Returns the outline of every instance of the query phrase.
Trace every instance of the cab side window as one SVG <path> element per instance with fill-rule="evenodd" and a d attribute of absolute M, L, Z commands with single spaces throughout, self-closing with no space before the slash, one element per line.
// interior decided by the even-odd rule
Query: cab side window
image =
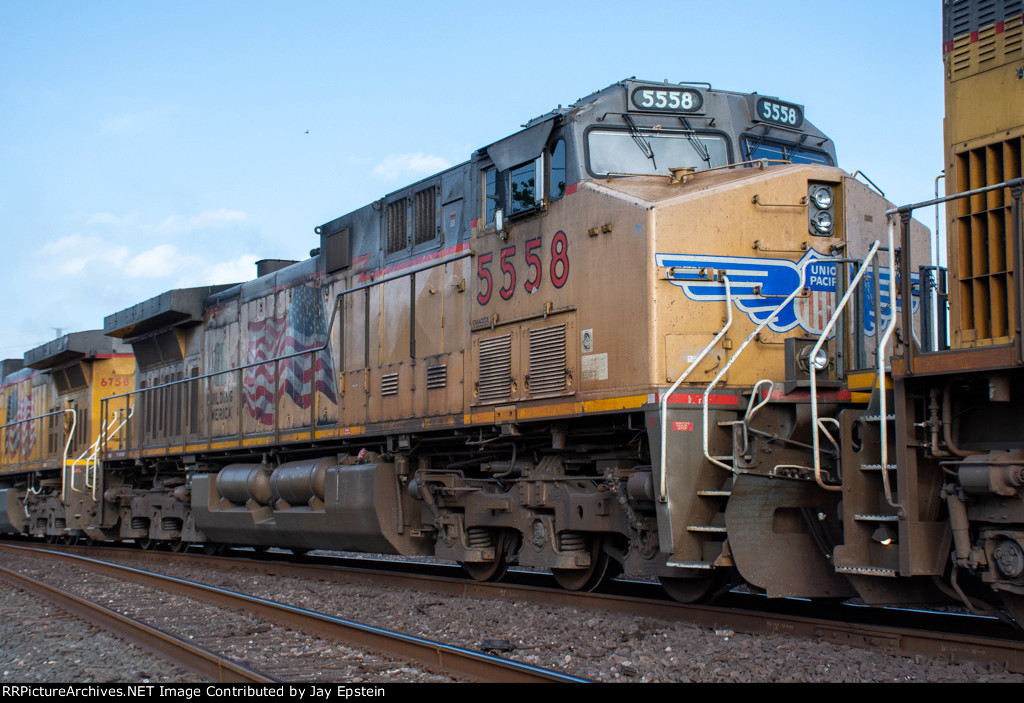
<path fill-rule="evenodd" d="M 483 221 L 485 227 L 494 225 L 495 221 L 495 213 L 499 206 L 498 174 L 497 169 L 492 166 L 484 170 L 481 174 L 481 213 Z"/>
<path fill-rule="evenodd" d="M 550 201 L 558 200 L 565 194 L 566 186 L 566 150 L 564 140 L 560 139 L 551 147 L 550 163 L 549 172 L 550 172 L 548 197 Z"/>
<path fill-rule="evenodd" d="M 510 170 L 509 181 L 509 214 L 514 215 L 529 211 L 537 207 L 540 203 L 542 189 L 538 187 L 541 159 L 522 164 Z"/>
<path fill-rule="evenodd" d="M 496 210 L 501 209 L 509 217 L 524 215 L 542 209 L 546 202 L 552 202 L 563 197 L 566 191 L 566 147 L 564 139 L 558 139 L 540 153 L 536 158 L 501 171 L 494 166 L 485 167 L 480 172 L 480 217 L 483 228 L 495 225 Z"/>

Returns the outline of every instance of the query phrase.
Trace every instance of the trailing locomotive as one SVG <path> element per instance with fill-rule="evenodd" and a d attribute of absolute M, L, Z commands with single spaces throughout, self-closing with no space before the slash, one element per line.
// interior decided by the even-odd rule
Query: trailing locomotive
<path fill-rule="evenodd" d="M 87 413 L 67 406 L 56 381 L 89 356 L 46 356 L 33 383 L 55 385 L 49 402 L 24 413 L 8 400 L 3 436 L 18 439 L 29 424 L 53 437 L 50 453 L 17 459 L 0 447 L 0 528 L 42 536 L 135 541 L 143 546 L 242 545 L 433 555 L 457 561 L 477 580 L 499 579 L 510 564 L 546 568 L 567 589 L 592 589 L 618 573 L 658 577 L 675 599 L 694 602 L 740 581 L 771 596 L 860 597 L 871 603 L 922 602 L 964 593 L 963 569 L 981 575 L 982 595 L 1024 593 L 1012 546 L 1024 529 L 1014 477 L 1022 458 L 1007 401 L 1019 384 L 1019 256 L 1012 248 L 983 273 L 973 252 L 951 291 L 954 350 L 929 346 L 942 311 L 927 293 L 941 271 L 911 268 L 928 257 L 928 232 L 908 215 L 900 218 L 902 240 L 889 242 L 899 212 L 881 194 L 836 167 L 834 146 L 795 103 L 766 96 L 628 79 L 528 122 L 523 130 L 478 150 L 465 162 L 317 227 L 319 247 L 303 262 L 263 261 L 256 280 L 236 285 L 171 291 L 105 318 L 103 331 L 113 345 L 131 345 L 135 367 L 124 387 L 97 388 L 98 370 L 89 377 L 92 451 L 79 458 L 61 446 L 70 435 L 64 419 Z M 1016 222 L 1017 213 L 959 214 L 959 223 Z M 972 165 L 991 145 L 957 131 Z M 985 320 L 984 305 L 996 300 L 988 339 L 963 322 Z M 954 252 L 981 251 L 981 234 L 960 234 Z M 986 166 L 949 182 L 988 176 Z M 4 388 L 27 382 L 18 371 Z"/>

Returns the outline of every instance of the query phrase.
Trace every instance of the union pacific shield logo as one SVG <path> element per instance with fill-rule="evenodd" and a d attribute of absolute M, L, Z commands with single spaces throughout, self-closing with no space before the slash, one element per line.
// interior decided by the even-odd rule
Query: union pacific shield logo
<path fill-rule="evenodd" d="M 680 288 L 692 300 L 702 302 L 726 301 L 725 281 L 710 279 L 701 272 L 722 271 L 729 278 L 731 296 L 735 305 L 755 323 L 760 324 L 779 311 L 766 327 L 776 332 L 787 332 L 799 326 L 810 332 L 821 332 L 835 307 L 835 264 L 827 261 L 816 262 L 826 257 L 811 248 L 798 262 L 780 259 L 656 253 L 656 266 L 669 268 L 669 281 Z M 808 259 L 804 285 L 809 291 L 808 298 L 797 298 L 782 309 L 778 308 L 794 290 L 801 286 L 800 270 Z"/>
<path fill-rule="evenodd" d="M 689 299 L 700 302 L 724 301 L 726 297 L 724 281 L 707 273 L 721 271 L 728 277 L 734 304 L 756 324 L 761 324 L 778 309 L 778 313 L 766 326 L 774 332 L 783 333 L 799 327 L 811 334 L 821 334 L 835 310 L 836 301 L 835 290 L 836 264 L 812 248 L 797 263 L 785 259 L 656 253 L 656 266 L 668 268 L 668 280 L 683 291 Z M 866 337 L 875 333 L 870 272 L 862 282 Z M 883 323 L 891 316 L 891 305 L 889 301 L 889 273 L 887 268 L 881 268 L 879 273 Z M 779 308 L 796 288 L 801 287 L 800 272 L 806 262 L 803 285 L 807 290 L 783 308 Z M 911 278 L 916 291 L 919 276 L 915 274 Z M 916 311 L 919 301 L 915 299 L 912 307 Z"/>

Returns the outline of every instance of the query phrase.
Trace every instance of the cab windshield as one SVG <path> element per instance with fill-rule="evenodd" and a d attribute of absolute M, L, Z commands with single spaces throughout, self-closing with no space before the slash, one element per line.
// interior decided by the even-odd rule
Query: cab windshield
<path fill-rule="evenodd" d="M 725 137 L 712 134 L 669 132 L 657 130 L 591 130 L 587 137 L 589 168 L 594 175 L 621 174 L 668 174 L 670 168 L 691 167 L 699 170 L 728 165 L 728 149 Z"/>
<path fill-rule="evenodd" d="M 824 152 L 805 148 L 797 145 L 780 142 L 750 139 L 745 137 L 742 141 L 742 149 L 744 156 L 744 160 L 753 161 L 761 159 L 780 160 L 789 161 L 793 163 L 832 165 L 830 157 Z"/>

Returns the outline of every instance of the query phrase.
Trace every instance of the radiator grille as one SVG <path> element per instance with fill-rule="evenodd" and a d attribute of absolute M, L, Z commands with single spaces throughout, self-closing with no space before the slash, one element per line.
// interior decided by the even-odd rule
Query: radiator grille
<path fill-rule="evenodd" d="M 479 379 L 477 385 L 478 401 L 485 402 L 510 398 L 512 382 L 511 375 L 511 335 L 505 335 L 481 340 L 478 347 L 479 351 L 478 368 Z"/>
<path fill-rule="evenodd" d="M 399 390 L 399 374 L 397 372 L 393 373 L 383 374 L 381 378 L 381 396 L 390 396 L 397 395 Z"/>
<path fill-rule="evenodd" d="M 567 377 L 566 366 L 566 325 L 564 324 L 529 330 L 529 372 L 527 388 L 530 395 L 538 395 L 565 392 Z"/>
<path fill-rule="evenodd" d="M 427 366 L 427 389 L 434 389 L 445 388 L 447 385 L 447 371 L 446 364 Z"/>
<path fill-rule="evenodd" d="M 954 346 L 970 346 L 978 342 L 986 343 L 1010 337 L 1012 333 L 1014 283 L 1012 273 L 1012 227 L 1009 190 L 1004 189 L 960 199 L 955 206 L 956 256 L 949 266 L 956 272 L 959 285 L 959 340 L 954 339 Z M 960 192 L 1020 177 L 1022 173 L 1022 138 L 1016 138 L 980 147 L 958 154 L 956 158 L 956 187 Z"/>

